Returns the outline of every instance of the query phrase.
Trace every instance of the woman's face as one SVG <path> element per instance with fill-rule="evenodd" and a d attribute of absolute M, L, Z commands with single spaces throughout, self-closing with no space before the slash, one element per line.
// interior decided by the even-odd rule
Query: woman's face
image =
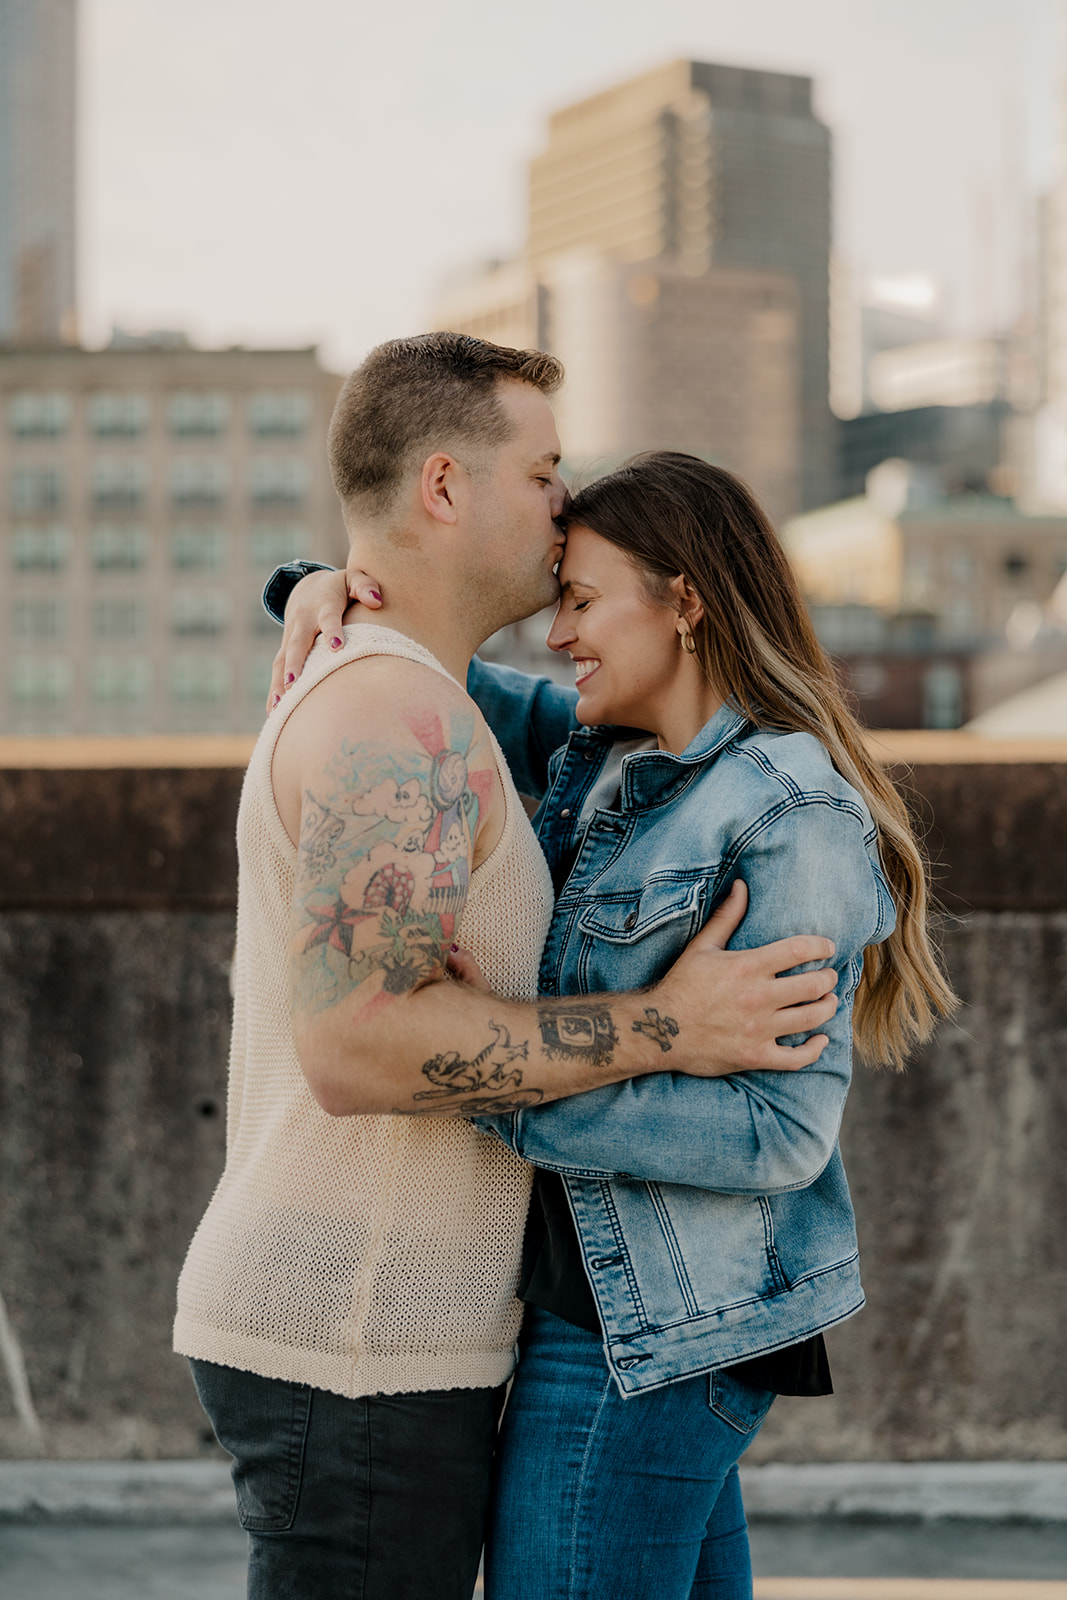
<path fill-rule="evenodd" d="M 584 526 L 569 524 L 564 557 L 558 569 L 562 595 L 546 643 L 555 651 L 568 653 L 575 664 L 575 682 L 579 693 L 578 720 L 587 725 L 610 723 L 661 732 L 668 719 L 670 701 L 681 680 L 693 671 L 693 659 L 681 649 L 678 612 L 671 605 L 650 600 L 637 569 L 619 548 Z"/>

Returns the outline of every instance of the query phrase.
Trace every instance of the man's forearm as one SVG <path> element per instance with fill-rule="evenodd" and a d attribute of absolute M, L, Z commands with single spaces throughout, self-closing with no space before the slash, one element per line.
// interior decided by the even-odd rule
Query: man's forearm
<path fill-rule="evenodd" d="M 528 1003 L 502 1000 L 459 984 L 441 982 L 391 1000 L 372 1017 L 355 1017 L 346 1005 L 295 1022 L 297 1049 L 316 1100 L 332 1115 L 396 1113 L 462 1117 L 525 1108 L 658 1070 L 686 1070 L 688 1053 L 684 1032 L 675 1018 L 660 1013 L 649 994 L 606 995 L 548 999 Z"/>

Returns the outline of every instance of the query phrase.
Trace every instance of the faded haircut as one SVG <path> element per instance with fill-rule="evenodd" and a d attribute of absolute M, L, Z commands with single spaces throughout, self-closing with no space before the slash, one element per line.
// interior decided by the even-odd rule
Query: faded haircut
<path fill-rule="evenodd" d="M 439 332 L 389 341 L 375 348 L 347 379 L 335 405 L 328 436 L 328 456 L 334 486 L 344 506 L 372 519 L 388 513 L 407 471 L 436 451 L 471 455 L 506 442 L 514 429 L 501 404 L 499 384 L 507 380 L 524 382 L 551 396 L 561 385 L 564 374 L 560 361 L 544 352 L 505 347 L 455 332 Z"/>

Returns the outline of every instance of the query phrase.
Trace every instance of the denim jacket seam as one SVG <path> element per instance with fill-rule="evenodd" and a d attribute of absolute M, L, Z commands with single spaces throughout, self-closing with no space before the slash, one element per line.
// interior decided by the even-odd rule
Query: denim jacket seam
<path fill-rule="evenodd" d="M 630 1293 L 633 1310 L 642 1331 L 648 1327 L 648 1319 L 638 1282 L 633 1270 L 631 1257 L 612 1194 L 610 1179 L 599 1179 L 598 1183 L 604 1207 L 618 1251 L 622 1257 L 622 1263 Z M 583 1255 L 585 1251 L 584 1241 L 581 1240 Z"/>
<path fill-rule="evenodd" d="M 722 858 L 722 873 L 728 871 L 744 851 L 763 832 L 783 818 L 812 806 L 821 805 L 854 817 L 859 823 L 863 821 L 862 814 L 856 806 L 843 798 L 834 796 L 825 791 L 805 791 L 781 802 L 776 806 L 769 808 L 750 823 L 745 831 L 736 837 L 729 852 Z M 881 925 L 880 908 L 876 921 Z"/>
<path fill-rule="evenodd" d="M 695 1315 L 698 1310 L 698 1302 L 685 1263 L 682 1251 L 661 1193 L 661 1186 L 653 1181 L 647 1181 L 646 1187 L 678 1279 L 684 1301 L 691 1315 Z"/>

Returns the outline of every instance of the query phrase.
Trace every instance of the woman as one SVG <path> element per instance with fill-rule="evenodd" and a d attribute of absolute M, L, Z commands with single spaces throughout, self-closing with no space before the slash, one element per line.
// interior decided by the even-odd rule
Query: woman
<path fill-rule="evenodd" d="M 869 756 L 808 620 L 785 557 L 761 509 L 738 479 L 693 457 L 663 452 L 641 457 L 581 492 L 570 506 L 560 605 L 547 642 L 575 660 L 578 729 L 539 773 L 546 731 L 558 726 L 561 693 L 483 666 L 470 682 L 523 787 L 544 793 L 535 822 L 558 897 L 540 974 L 545 994 L 644 988 L 670 966 L 739 876 L 749 885 L 750 908 L 735 943 L 752 946 L 805 930 L 834 939 L 840 1004 L 821 1060 L 798 1074 L 749 1073 L 707 1082 L 667 1073 L 484 1121 L 539 1169 L 520 1290 L 527 1303 L 520 1362 L 501 1433 L 496 1501 L 487 1548 L 486 1594 L 499 1600 L 683 1600 L 740 1600 L 751 1593 L 750 1563 L 735 1463 L 766 1417 L 775 1393 L 829 1392 L 822 1332 L 861 1307 L 853 1216 L 836 1137 L 849 1079 L 853 1031 L 864 1056 L 897 1064 L 954 1003 L 927 940 L 925 871 L 900 798 Z M 670 1021 L 648 1010 L 647 1036 L 668 1049 Z"/>

